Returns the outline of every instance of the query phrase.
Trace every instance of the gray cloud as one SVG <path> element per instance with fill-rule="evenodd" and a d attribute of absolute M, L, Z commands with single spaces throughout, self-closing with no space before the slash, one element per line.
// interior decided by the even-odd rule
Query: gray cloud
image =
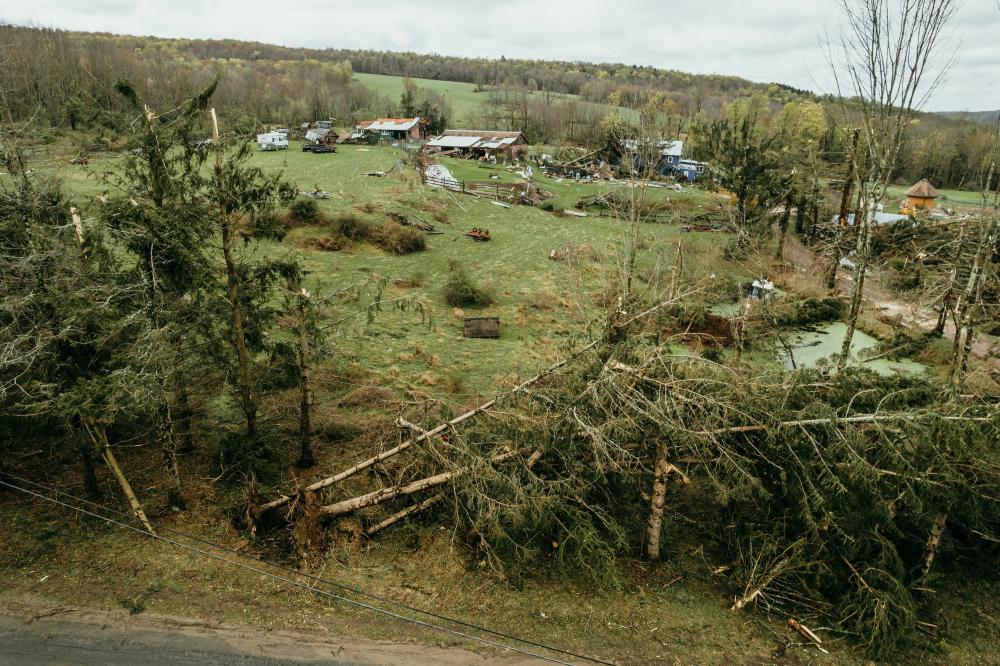
<path fill-rule="evenodd" d="M 380 0 L 376 2 L 295 0 L 278 3 L 261 0 L 131 0 L 0 0 L 0 17 L 7 21 L 71 29 L 196 38 L 237 38 L 295 46 L 387 49 L 495 58 L 499 56 L 641 64 L 694 72 L 738 75 L 755 81 L 781 83 L 823 92 L 832 92 L 832 78 L 818 41 L 824 34 L 837 32 L 839 4 L 836 0 L 705 0 L 699 3 L 677 3 L 660 0 L 455 0 Z M 1000 109 L 1000 11 L 993 0 L 965 0 L 954 26 L 958 61 L 946 82 L 929 101 L 928 110 Z"/>

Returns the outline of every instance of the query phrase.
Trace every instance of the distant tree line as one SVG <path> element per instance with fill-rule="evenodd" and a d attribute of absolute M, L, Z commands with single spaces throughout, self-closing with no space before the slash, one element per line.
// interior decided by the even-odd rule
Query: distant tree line
<path fill-rule="evenodd" d="M 643 66 L 509 59 L 470 58 L 363 50 L 294 48 L 234 40 L 189 40 L 74 32 L 0 25 L 4 72 L 0 95 L 6 121 L 29 119 L 76 129 L 94 124 L 98 116 L 121 111 L 121 98 L 113 91 L 117 80 L 128 79 L 151 105 L 162 107 L 219 77 L 215 101 L 231 123 L 248 127 L 263 123 L 296 123 L 331 117 L 344 124 L 367 117 L 401 114 L 427 117 L 436 133 L 452 121 L 449 100 L 411 81 L 401 99 L 386 99 L 352 80 L 354 72 L 465 82 L 477 85 L 484 94 L 483 112 L 471 121 L 484 129 L 523 130 L 533 143 L 570 143 L 595 148 L 605 139 L 600 124 L 609 111 L 627 108 L 626 118 L 670 117 L 669 125 L 678 135 L 691 133 L 723 117 L 734 101 L 754 99 L 756 120 L 766 127 L 779 121 L 787 104 L 818 103 L 829 110 L 835 101 L 781 84 L 757 84 L 732 76 L 698 75 Z M 908 182 L 927 177 L 939 188 L 975 187 L 993 134 L 986 114 L 918 114 L 901 150 L 893 180 Z M 843 155 L 842 144 L 830 154 Z"/>

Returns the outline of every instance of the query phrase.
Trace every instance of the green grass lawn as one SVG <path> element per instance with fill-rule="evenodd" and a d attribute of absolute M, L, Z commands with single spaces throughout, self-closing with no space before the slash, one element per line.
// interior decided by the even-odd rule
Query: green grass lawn
<path fill-rule="evenodd" d="M 476 91 L 476 84 L 431 79 L 413 78 L 412 80 L 418 87 L 428 89 L 442 94 L 450 101 L 452 108 L 451 126 L 462 126 L 473 126 L 482 118 L 489 96 L 488 90 Z M 404 77 L 361 73 L 354 73 L 354 80 L 372 91 L 397 103 L 404 92 Z M 575 95 L 550 93 L 550 98 L 565 99 L 580 99 Z M 638 119 L 634 111 L 622 110 L 630 119 Z M 585 104 L 600 107 L 606 111 L 610 106 L 584 102 Z M 534 96 L 540 98 L 542 93 L 537 91 Z"/>
<path fill-rule="evenodd" d="M 413 81 L 418 87 L 428 89 L 444 95 L 452 104 L 452 123 L 457 124 L 471 124 L 480 116 L 488 96 L 487 92 L 477 92 L 475 84 L 415 78 Z M 355 73 L 354 79 L 363 86 L 397 103 L 404 92 L 404 77 L 359 73 Z"/>
<path fill-rule="evenodd" d="M 976 191 L 936 188 L 941 195 L 937 201 L 937 205 L 945 207 L 958 206 L 979 206 L 981 200 L 980 193 Z M 913 184 L 908 185 L 893 185 L 888 188 L 888 198 L 893 202 L 905 200 L 905 193 Z"/>
<path fill-rule="evenodd" d="M 329 218 L 348 211 L 382 224 L 387 210 L 433 222 L 442 233 L 427 236 L 428 250 L 402 257 L 362 243 L 334 252 L 305 249 L 308 240 L 331 234 L 324 225 L 294 228 L 283 241 L 263 244 L 265 253 L 298 257 L 309 272 L 310 290 L 326 295 L 376 276 L 391 281 L 384 297 L 387 303 L 370 324 L 360 315 L 330 329 L 338 361 L 348 360 L 366 369 L 379 384 L 405 392 L 415 385 L 432 395 L 461 401 L 465 394 L 491 394 L 515 376 L 530 375 L 563 355 L 604 312 L 599 296 L 613 282 L 623 229 L 617 219 L 592 215 L 585 218 L 559 216 L 531 207 L 502 208 L 487 200 L 421 186 L 411 168 L 383 178 L 362 175 L 370 171 L 389 171 L 406 156 L 392 147 L 341 146 L 336 154 L 302 153 L 296 143 L 288 151 L 255 153 L 252 161 L 270 170 L 279 171 L 300 190 L 324 189 L 334 196 L 318 203 Z M 675 241 L 684 239 L 688 280 L 707 279 L 712 273 L 719 284 L 744 275 L 740 268 L 721 262 L 721 233 L 681 233 L 676 225 L 648 224 L 642 225 L 643 252 L 638 266 L 641 278 L 667 280 L 675 255 Z M 76 206 L 93 212 L 92 198 L 104 190 L 101 174 L 115 168 L 119 158 L 104 154 L 85 167 L 70 166 L 65 159 L 55 159 L 39 168 L 62 176 Z M 491 287 L 497 302 L 482 310 L 457 311 L 444 303 L 443 286 L 450 260 L 462 263 L 477 282 Z M 559 208 L 572 208 L 578 198 L 624 185 L 590 184 L 536 177 L 541 186 L 557 195 Z M 464 315 L 500 316 L 503 333 L 500 340 L 465 339 L 462 332 Z M 500 167 L 481 168 L 477 162 L 444 158 L 444 162 L 459 179 L 487 180 L 492 173 L 506 183 L 517 177 Z M 694 209 L 706 205 L 705 193 L 695 190 L 683 194 L 662 189 L 648 190 L 649 197 L 678 199 Z M 338 301 L 328 309 L 327 320 L 340 321 L 358 308 Z M 494 241 L 479 244 L 463 234 L 474 227 L 490 229 Z M 552 250 L 577 257 L 569 262 L 548 259 Z M 442 211 L 447 222 L 437 222 L 427 208 Z M 398 279 L 418 286 L 393 286 Z M 411 307 L 393 307 L 395 301 Z"/>

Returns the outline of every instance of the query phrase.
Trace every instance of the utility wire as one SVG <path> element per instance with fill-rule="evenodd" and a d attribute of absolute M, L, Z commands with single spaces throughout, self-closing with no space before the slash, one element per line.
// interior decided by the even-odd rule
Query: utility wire
<path fill-rule="evenodd" d="M 481 626 L 451 617 L 422 609 L 333 580 L 319 577 L 293 569 L 281 564 L 261 559 L 256 559 L 261 563 L 317 583 L 325 583 L 346 591 L 413 612 L 499 637 L 571 657 L 609 666 L 614 666 L 608 662 L 578 654 Z M 118 510 L 62 491 L 56 488 L 0 470 L 0 473 L 15 480 L 119 516 L 132 520 L 135 516 L 128 512 Z M 247 559 L 252 559 L 235 549 L 218 544 L 207 539 L 165 526 L 154 523 L 158 530 L 168 532 Z"/>
<path fill-rule="evenodd" d="M 437 630 L 502 649 L 509 650 L 549 662 L 572 666 L 570 663 L 490 640 L 400 614 L 363 602 L 312 587 L 301 582 L 286 578 L 259 568 L 233 560 L 228 559 L 222 556 L 139 528 L 64 502 L 37 492 L 0 480 L 0 484 L 12 489 L 124 528 L 146 536 L 205 556 L 309 591 L 316 594 L 321 595 L 400 620 L 408 622 L 427 628 Z"/>
<path fill-rule="evenodd" d="M 268 572 L 171 539 L 152 534 L 145 530 L 32 491 L 1 480 L 2 485 L 144 535 L 272 578 L 338 600 L 428 628 L 442 631 L 503 649 L 507 649 L 554 663 L 565 664 L 569 663 L 515 647 L 392 612 L 379 607 L 318 589 L 313 585 L 309 585 Z M 263 564 L 309 580 L 315 583 L 324 583 L 346 591 L 430 617 L 566 656 L 608 666 L 615 666 L 610 662 L 578 654 L 418 608 L 332 580 L 322 578 L 298 571 L 277 563 L 259 560 Z M 116 515 L 133 518 L 131 514 L 101 505 L 31 480 L 0 470 L 0 474 L 16 480 Z M 171 533 L 244 558 L 249 559 L 247 555 L 200 537 L 167 527 L 157 525 L 159 530 Z"/>

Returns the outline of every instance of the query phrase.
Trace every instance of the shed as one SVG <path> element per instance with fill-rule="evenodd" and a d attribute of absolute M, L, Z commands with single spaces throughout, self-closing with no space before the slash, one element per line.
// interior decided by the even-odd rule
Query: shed
<path fill-rule="evenodd" d="M 469 338 L 477 338 L 500 339 L 500 319 L 497 317 L 472 317 L 464 319 L 464 337 Z"/>
<path fill-rule="evenodd" d="M 396 141 L 401 140 L 418 140 L 422 138 L 424 128 L 427 123 L 418 117 L 412 118 L 382 118 L 358 123 L 356 130 L 360 130 L 377 135 L 380 139 Z"/>
<path fill-rule="evenodd" d="M 905 192 L 908 206 L 915 209 L 929 209 L 934 207 L 936 198 L 940 196 L 939 192 L 935 189 L 927 179 L 922 179 Z"/>

